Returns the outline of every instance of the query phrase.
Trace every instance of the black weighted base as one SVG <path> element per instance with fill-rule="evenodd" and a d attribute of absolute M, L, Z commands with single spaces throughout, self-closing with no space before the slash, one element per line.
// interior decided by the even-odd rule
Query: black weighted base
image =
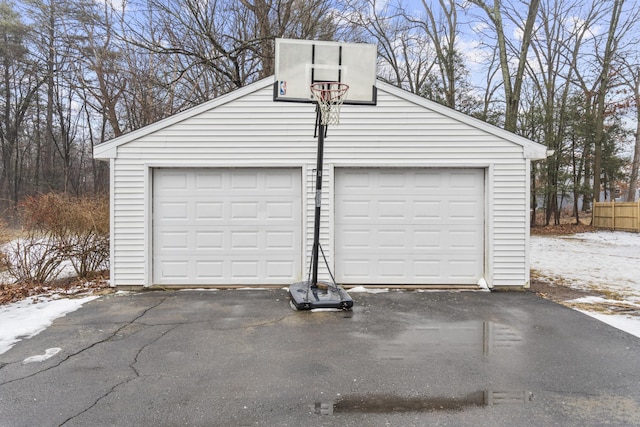
<path fill-rule="evenodd" d="M 332 308 L 346 310 L 350 310 L 353 306 L 353 300 L 343 288 L 336 286 L 321 284 L 317 286 L 313 286 L 311 282 L 306 281 L 290 284 L 289 291 L 293 307 L 298 310 L 308 310 L 320 308 Z"/>

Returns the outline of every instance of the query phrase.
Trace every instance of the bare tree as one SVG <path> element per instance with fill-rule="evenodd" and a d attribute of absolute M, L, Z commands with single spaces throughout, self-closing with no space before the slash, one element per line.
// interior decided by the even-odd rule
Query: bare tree
<path fill-rule="evenodd" d="M 553 154 L 547 159 L 544 178 L 546 223 L 548 225 L 552 216 L 556 225 L 560 222 L 561 207 L 558 201 L 559 194 L 563 197 L 566 184 L 566 175 L 570 158 L 575 157 L 575 133 L 570 130 L 569 116 L 573 114 L 573 105 L 569 106 L 569 96 L 575 88 L 573 81 L 585 38 L 589 37 L 593 25 L 603 14 L 599 1 L 588 5 L 572 0 L 542 0 L 539 10 L 539 27 L 533 37 L 531 48 L 532 55 L 534 59 L 527 62 L 530 79 L 539 95 L 543 114 L 540 126 L 542 130 L 542 140 L 546 146 L 553 150 Z M 575 207 L 574 211 L 578 222 L 577 209 L 578 189 L 580 185 L 577 179 L 577 170 L 573 167 L 573 195 Z M 565 17 L 571 14 L 576 18 L 569 25 Z"/>
<path fill-rule="evenodd" d="M 627 99 L 627 103 L 630 108 L 635 110 L 635 114 L 636 126 L 634 134 L 634 145 L 632 162 L 630 167 L 629 182 L 626 198 L 627 201 L 635 201 L 637 194 L 640 164 L 640 65 L 637 59 L 633 62 L 628 58 L 624 58 L 624 66 L 620 71 L 619 76 L 622 80 L 626 89 L 630 94 Z"/>
<path fill-rule="evenodd" d="M 213 76 L 212 81 L 218 82 L 209 97 L 215 96 L 243 86 L 257 79 L 273 74 L 273 41 L 277 37 L 320 38 L 329 39 L 335 34 L 336 27 L 331 12 L 331 2 L 327 0 L 302 1 L 298 0 L 215 0 L 204 2 L 197 0 L 146 0 L 146 14 L 139 13 L 137 21 L 130 28 L 129 42 L 144 48 L 150 53 L 174 56 L 179 59 L 172 63 L 183 67 L 177 71 L 179 78 L 195 69 Z"/>
<path fill-rule="evenodd" d="M 611 70 L 615 59 L 622 48 L 621 44 L 626 36 L 636 23 L 639 15 L 638 6 L 634 4 L 634 10 L 627 11 L 622 22 L 620 19 L 623 15 L 625 0 L 614 0 L 610 12 L 609 24 L 604 49 L 596 54 L 600 72 L 597 76 L 595 90 L 595 123 L 594 146 L 594 160 L 593 169 L 594 173 L 593 186 L 593 200 L 600 201 L 600 194 L 602 187 L 603 159 L 603 146 L 606 135 L 605 126 L 607 103 L 607 98 L 610 88 Z"/>
<path fill-rule="evenodd" d="M 40 87 L 45 82 L 37 75 L 37 65 L 28 54 L 26 39 L 30 30 L 20 19 L 18 11 L 6 2 L 0 2 L 0 85 L 1 89 L 0 94 L 0 149 L 2 160 L 0 166 L 0 197 L 5 208 L 16 206 L 21 194 L 21 166 L 25 155 L 23 141 L 24 128 L 26 120 Z"/>
<path fill-rule="evenodd" d="M 493 30 L 498 48 L 505 100 L 505 129 L 515 132 L 517 128 L 517 121 L 520 104 L 520 99 L 529 49 L 535 27 L 535 22 L 539 6 L 541 0 L 531 0 L 526 8 L 526 17 L 521 16 L 520 8 L 523 4 L 514 5 L 496 0 L 492 4 L 484 0 L 470 0 L 470 3 L 477 5 L 485 12 L 487 19 Z M 503 18 L 504 14 L 521 32 L 521 42 L 519 47 L 515 46 L 513 42 L 508 39 Z M 514 61 L 516 65 L 516 70 L 512 72 L 511 65 Z"/>
<path fill-rule="evenodd" d="M 427 0 L 422 0 L 425 16 L 424 20 L 413 20 L 410 15 L 406 15 L 407 19 L 416 25 L 424 32 L 433 48 L 437 62 L 439 78 L 442 89 L 444 100 L 443 104 L 451 108 L 456 108 L 456 102 L 459 91 L 457 85 L 460 78 L 458 71 L 463 67 L 456 45 L 456 37 L 458 33 L 457 11 L 455 0 L 438 0 L 439 7 L 433 7 Z"/>
<path fill-rule="evenodd" d="M 36 150 L 36 186 L 43 190 L 55 190 L 68 191 L 70 184 L 71 170 L 73 161 L 72 154 L 75 132 L 73 128 L 72 105 L 74 101 L 74 93 L 73 89 L 76 85 L 72 78 L 73 74 L 69 69 L 77 56 L 74 51 L 73 40 L 78 37 L 74 20 L 77 7 L 83 0 L 25 0 L 27 14 L 33 22 L 34 36 L 33 53 L 37 55 L 42 66 L 41 72 L 44 82 L 44 131 L 42 135 L 40 147 Z"/>
<path fill-rule="evenodd" d="M 121 53 L 113 40 L 118 36 L 113 29 L 117 18 L 117 12 L 106 2 L 100 6 L 96 5 L 86 10 L 80 23 L 83 31 L 86 35 L 78 46 L 80 66 L 75 67 L 76 76 L 84 92 L 83 101 L 94 110 L 101 113 L 111 128 L 114 136 L 120 136 L 123 132 L 119 116 L 118 105 L 126 88 L 126 81 L 125 76 L 128 71 L 123 67 L 118 58 Z"/>
<path fill-rule="evenodd" d="M 351 0 L 346 2 L 342 16 L 343 26 L 348 26 L 352 38 L 359 41 L 376 43 L 378 48 L 378 77 L 385 81 L 414 93 L 419 94 L 427 83 L 430 74 L 434 71 L 436 66 L 435 53 L 431 44 L 423 31 L 419 29 L 415 22 L 407 18 L 408 14 L 401 3 L 397 4 L 385 3 L 381 5 L 375 0 Z"/>
<path fill-rule="evenodd" d="M 255 54 L 262 59 L 262 67 L 259 73 L 259 77 L 265 77 L 274 74 L 274 38 L 283 37 L 307 39 L 328 39 L 335 34 L 336 26 L 332 19 L 331 12 L 332 3 L 325 0 L 309 0 L 305 1 L 293 0 L 240 0 L 241 4 L 251 13 L 251 21 L 255 21 L 255 34 L 256 44 L 249 44 L 249 48 L 253 49 Z"/>

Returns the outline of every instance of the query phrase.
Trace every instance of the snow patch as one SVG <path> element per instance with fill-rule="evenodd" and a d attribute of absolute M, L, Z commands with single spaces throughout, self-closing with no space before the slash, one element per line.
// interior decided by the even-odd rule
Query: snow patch
<path fill-rule="evenodd" d="M 50 358 L 61 351 L 63 349 L 56 347 L 52 348 L 47 349 L 43 355 L 38 355 L 29 357 L 25 359 L 24 359 L 22 363 L 25 364 L 36 362 L 42 362 Z"/>
<path fill-rule="evenodd" d="M 637 337 L 640 338 L 640 317 L 636 316 L 618 315 L 604 314 L 578 309 L 578 311 L 591 317 L 601 321 L 613 327 L 621 330 Z"/>
<path fill-rule="evenodd" d="M 486 291 L 490 291 L 490 289 L 487 283 L 484 278 L 480 278 L 480 279 L 478 282 L 478 287 L 482 290 Z"/>
<path fill-rule="evenodd" d="M 6 305 L 0 306 L 0 354 L 4 353 L 10 349 L 19 341 L 33 337 L 44 330 L 53 323 L 54 320 L 76 310 L 86 303 L 99 297 L 97 296 L 89 296 L 82 298 L 75 299 L 61 298 L 56 299 L 50 298 L 43 299 L 36 297 L 30 297 L 21 301 Z"/>
<path fill-rule="evenodd" d="M 347 290 L 349 294 L 350 293 L 372 293 L 370 294 L 384 293 L 389 292 L 389 288 L 367 288 L 363 286 L 357 286 Z"/>

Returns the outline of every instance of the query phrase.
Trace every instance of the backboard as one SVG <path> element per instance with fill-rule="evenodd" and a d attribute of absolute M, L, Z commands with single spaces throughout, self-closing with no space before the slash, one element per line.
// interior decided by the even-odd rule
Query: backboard
<path fill-rule="evenodd" d="M 297 102 L 309 103 L 314 101 L 310 88 L 311 84 L 317 82 L 334 82 L 347 83 L 349 87 L 344 104 L 360 105 L 376 105 L 376 86 L 377 46 L 372 44 L 348 43 L 306 40 L 286 39 L 275 39 L 275 72 L 274 101 Z"/>

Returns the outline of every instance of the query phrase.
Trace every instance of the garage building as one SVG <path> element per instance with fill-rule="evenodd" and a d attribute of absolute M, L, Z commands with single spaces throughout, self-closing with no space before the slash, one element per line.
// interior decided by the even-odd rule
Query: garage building
<path fill-rule="evenodd" d="M 94 158 L 110 161 L 111 185 L 111 282 L 113 286 L 283 286 L 306 279 L 313 238 L 316 150 L 314 105 L 273 101 L 273 78 L 266 79 L 95 147 Z M 414 286 L 418 287 L 477 286 L 481 279 L 496 289 L 528 287 L 530 161 L 546 158 L 546 147 L 385 83 L 377 81 L 377 105 L 343 105 L 339 125 L 330 127 L 325 141 L 322 203 L 321 244 L 337 283 L 344 285 Z M 328 278 L 326 269 L 320 269 L 320 277 Z"/>

